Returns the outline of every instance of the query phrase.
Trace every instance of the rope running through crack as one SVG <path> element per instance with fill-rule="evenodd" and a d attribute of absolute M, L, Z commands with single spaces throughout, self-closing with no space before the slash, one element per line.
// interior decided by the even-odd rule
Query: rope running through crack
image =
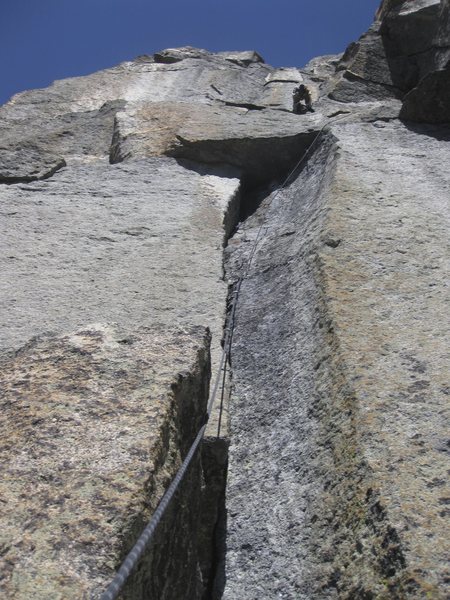
<path fill-rule="evenodd" d="M 218 437 L 220 433 L 224 401 L 224 388 L 226 379 L 227 365 L 230 361 L 231 344 L 233 335 L 237 305 L 243 281 L 247 278 L 264 227 L 264 221 L 260 226 L 256 237 L 253 243 L 244 273 L 240 276 L 235 285 L 229 319 L 226 329 L 221 358 L 216 374 L 214 386 L 208 404 L 205 420 L 178 471 L 169 487 L 166 491 L 147 525 L 132 549 L 128 554 L 110 584 L 100 597 L 100 600 L 115 600 L 120 592 L 133 569 L 137 564 L 145 549 L 150 542 L 170 502 L 178 488 L 204 436 L 221 381 L 222 379 L 222 389 L 219 413 Z M 318 132 L 309 146 L 273 196 L 272 202 L 287 185 L 290 179 L 305 160 L 329 123 L 326 123 Z"/>

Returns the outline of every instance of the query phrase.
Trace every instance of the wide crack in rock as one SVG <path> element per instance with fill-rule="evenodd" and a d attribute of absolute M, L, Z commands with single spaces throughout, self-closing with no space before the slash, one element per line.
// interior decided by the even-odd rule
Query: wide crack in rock
<path fill-rule="evenodd" d="M 445 459 L 440 449 L 445 436 L 438 406 L 444 407 L 446 392 L 438 387 L 444 370 L 445 352 L 439 331 L 445 319 L 440 294 L 428 291 L 448 276 L 441 245 L 445 227 L 439 220 L 450 184 L 448 173 L 438 166 L 431 181 L 425 174 L 421 157 L 448 154 L 444 134 L 423 127 L 420 138 L 399 123 L 337 124 L 308 162 L 295 181 L 275 196 L 273 192 L 238 230 L 227 248 L 229 278 L 236 279 L 244 269 L 257 234 L 262 231 L 250 273 L 242 285 L 232 351 L 233 381 L 230 428 L 231 436 L 227 498 L 228 521 L 225 599 L 259 598 L 261 588 L 269 596 L 296 599 L 316 597 L 419 597 L 426 591 L 440 599 L 445 579 L 443 523 L 439 497 L 445 471 Z M 371 169 L 369 161 L 374 148 L 378 159 L 378 170 Z M 439 313 L 433 335 L 424 334 Z M 439 556 L 432 570 L 427 567 L 430 555 Z M 433 274 L 422 262 L 427 255 Z M 418 310 L 429 318 L 417 321 Z M 418 461 L 421 477 L 413 477 Z M 383 221 L 382 233 L 374 224 Z M 427 411 L 427 423 L 422 421 L 423 410 Z M 433 365 L 426 359 L 431 352 Z M 421 227 L 426 214 L 427 227 Z"/>
<path fill-rule="evenodd" d="M 268 597 L 303 598 L 308 589 L 305 579 L 309 537 L 305 519 L 311 496 L 318 494 L 313 456 L 317 453 L 317 423 L 310 413 L 310 406 L 314 401 L 314 367 L 321 342 L 307 332 L 316 321 L 317 287 L 314 281 L 311 260 L 311 241 L 320 233 L 322 177 L 326 182 L 330 176 L 333 158 L 323 146 L 297 179 L 272 201 L 275 191 L 264 199 L 256 213 L 245 222 L 230 242 L 227 252 L 228 275 L 234 280 L 243 271 L 260 227 L 263 231 L 250 274 L 242 285 L 232 350 L 233 382 L 231 427 L 230 474 L 227 492 L 228 521 L 226 583 L 224 599 L 256 598 L 261 588 Z M 238 502 L 245 497 L 246 503 Z"/>

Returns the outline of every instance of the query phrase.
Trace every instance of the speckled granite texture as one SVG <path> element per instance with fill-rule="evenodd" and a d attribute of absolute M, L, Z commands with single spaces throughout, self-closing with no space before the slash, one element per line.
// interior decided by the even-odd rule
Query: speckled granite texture
<path fill-rule="evenodd" d="M 231 407 L 231 444 L 227 498 L 228 514 L 226 600 L 273 598 L 445 598 L 449 574 L 446 561 L 449 549 L 446 527 L 449 404 L 448 361 L 450 283 L 448 229 L 450 130 L 432 127 L 410 128 L 398 123 L 336 124 L 296 180 L 273 200 L 270 194 L 255 214 L 239 229 L 227 248 L 229 277 L 236 278 L 261 225 L 262 236 L 249 277 L 243 284 L 232 355 L 234 390 Z"/>
<path fill-rule="evenodd" d="M 61 337 L 47 336 L 34 340 L 1 365 L 1 455 L 2 473 L 0 513 L 1 580 L 0 586 L 2 598 L 78 599 L 98 597 L 154 510 L 165 489 L 175 474 L 204 417 L 209 383 L 209 336 L 202 328 L 174 329 L 155 327 L 126 332 L 115 326 L 93 325 Z M 157 598 L 174 598 L 180 581 L 189 597 L 200 597 L 202 582 L 199 574 L 196 531 L 200 529 L 202 477 L 198 459 L 189 474 L 183 490 L 159 534 L 157 555 L 149 554 L 131 580 L 127 597 L 145 598 L 150 591 Z M 172 580 L 172 591 L 166 587 Z"/>

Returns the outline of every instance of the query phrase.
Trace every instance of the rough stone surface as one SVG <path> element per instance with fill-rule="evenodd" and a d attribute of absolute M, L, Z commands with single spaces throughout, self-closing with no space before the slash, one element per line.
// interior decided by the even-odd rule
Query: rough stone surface
<path fill-rule="evenodd" d="M 28 148 L 25 145 L 15 150 L 3 152 L 1 157 L 0 174 L 0 183 L 11 183 L 24 182 L 49 178 L 57 171 L 67 165 L 64 159 L 50 155 L 43 157 L 40 152 L 36 152 L 33 148 Z"/>
<path fill-rule="evenodd" d="M 405 56 L 411 56 L 426 53 L 431 49 L 438 27 L 438 20 L 440 4 L 440 0 L 407 0 L 389 8 L 384 15 L 382 21 L 382 31 L 385 37 L 391 42 L 389 45 L 391 49 Z"/>
<path fill-rule="evenodd" d="M 341 124 L 334 129 L 340 151 L 331 192 L 323 248 L 318 254 L 319 279 L 323 286 L 327 318 L 331 319 L 334 372 L 334 397 L 342 399 L 324 420 L 330 433 L 321 438 L 324 444 L 341 429 L 332 444 L 336 474 L 334 480 L 326 473 L 321 501 L 324 505 L 322 524 L 334 510 L 333 522 L 325 524 L 327 532 L 336 531 L 328 549 L 323 548 L 323 559 L 337 550 L 329 583 L 347 598 L 368 591 L 379 597 L 444 597 L 448 571 L 444 556 L 450 551 L 445 531 L 446 473 L 448 458 L 446 426 L 449 411 L 447 375 L 449 325 L 445 316 L 450 300 L 449 285 L 448 206 L 450 176 L 444 165 L 450 157 L 449 130 L 423 127 L 411 130 L 396 123 L 358 126 Z M 327 367 L 323 365 L 323 375 L 328 379 Z M 377 168 L 372 169 L 375 155 Z"/>
<path fill-rule="evenodd" d="M 213 364 L 217 364 L 228 285 L 223 281 L 222 256 L 225 230 L 234 224 L 239 181 L 232 177 L 222 177 L 183 168 L 174 159 L 161 157 L 112 166 L 101 162 L 95 165 L 76 165 L 60 172 L 48 181 L 0 188 L 1 248 L 0 311 L 4 316 L 0 325 L 0 345 L 3 352 L 19 347 L 30 337 L 47 330 L 62 332 L 105 318 L 131 328 L 156 322 L 168 324 L 192 324 L 208 326 L 213 334 Z"/>
<path fill-rule="evenodd" d="M 206 406 L 209 379 L 208 336 L 203 328 L 173 329 L 158 327 L 122 330 L 116 326 L 92 325 L 61 337 L 42 336 L 22 348 L 13 358 L 2 361 L 1 425 L 2 501 L 0 506 L 1 592 L 3 598 L 81 599 L 98 597 L 113 576 L 116 569 L 153 511 L 200 427 Z M 145 554 L 141 566 L 131 579 L 124 598 L 200 598 L 202 587 L 196 536 L 201 518 L 201 471 L 198 461 L 185 482 L 185 488 L 158 538 L 158 552 Z"/>
<path fill-rule="evenodd" d="M 415 87 L 405 96 L 402 110 L 400 116 L 405 120 L 428 123 L 450 123 L 450 4 L 449 0 L 442 0 L 440 4 L 440 10 L 436 26 L 433 31 L 437 30 L 434 37 L 432 51 L 428 53 L 431 57 L 430 61 L 431 65 Z"/>
<path fill-rule="evenodd" d="M 448 235 L 449 138 L 433 129 L 409 130 L 404 126 L 379 123 L 363 125 L 337 125 L 332 129 L 335 141 L 325 141 L 295 182 L 271 201 L 270 195 L 228 245 L 230 276 L 236 278 L 261 224 L 263 235 L 249 276 L 243 284 L 232 355 L 234 390 L 231 407 L 231 440 L 228 494 L 227 581 L 224 599 L 274 597 L 293 599 L 315 597 L 445 597 L 447 539 L 445 535 L 446 411 L 448 416 L 448 386 L 446 379 L 449 291 Z"/>
<path fill-rule="evenodd" d="M 238 177 L 242 176 L 246 187 L 283 176 L 325 121 L 321 113 L 303 118 L 290 114 L 293 80 L 302 77 L 297 69 L 276 69 L 264 64 L 256 53 L 210 53 L 190 47 L 166 50 L 152 57 L 145 56 L 92 75 L 55 82 L 49 89 L 20 93 L 0 109 L 0 130 L 3 136 L 0 160 L 7 170 L 14 155 L 15 181 L 51 175 L 55 164 L 68 166 L 44 184 L 10 186 L 0 189 L 4 231 L 3 304 L 7 310 L 2 326 L 2 348 L 10 348 L 47 329 L 58 331 L 105 319 L 131 325 L 156 321 L 201 324 L 210 327 L 213 335 L 213 363 L 217 365 L 227 287 L 222 280 L 222 244 L 238 220 Z M 111 167 L 108 161 L 127 162 L 129 166 Z M 178 163 L 160 157 L 165 153 L 177 157 Z M 180 158 L 207 164 L 181 163 Z M 31 147 L 33 160 L 24 152 Z"/>
<path fill-rule="evenodd" d="M 222 246 L 224 239 L 223 218 L 240 184 L 237 179 L 202 174 L 184 168 L 170 158 L 154 158 L 121 165 L 98 164 L 95 169 L 82 165 L 61 171 L 48 181 L 0 188 L 2 258 L 2 314 L 9 316 L 1 322 L 1 347 L 12 349 L 21 345 L 30 337 L 43 331 L 71 329 L 87 322 L 96 322 L 104 316 L 128 326 L 149 325 L 156 320 L 167 323 L 191 321 L 209 326 L 220 337 L 227 285 L 222 280 Z"/>
<path fill-rule="evenodd" d="M 344 102 L 360 101 L 378 99 L 383 100 L 388 98 L 401 96 L 401 90 L 397 87 L 398 83 L 393 75 L 389 66 L 384 43 L 379 31 L 380 25 L 375 23 L 369 31 L 360 38 L 358 42 L 351 44 L 347 49 L 338 65 L 337 82 L 333 84 L 333 89 L 329 94 L 332 99 Z"/>
<path fill-rule="evenodd" d="M 450 60 L 450 0 L 441 0 L 440 10 L 437 33 L 434 40 L 435 52 L 435 68 L 440 69 L 445 68 L 448 64 Z"/>
<path fill-rule="evenodd" d="M 134 60 L 89 76 L 58 81 L 46 90 L 35 90 L 18 94 L 0 109 L 0 131 L 2 135 L 2 145 L 0 149 L 0 167 L 10 152 L 25 144 L 30 145 L 40 154 L 42 161 L 50 154 L 67 159 L 88 161 L 109 155 L 115 113 L 131 102 L 133 112 L 135 103 L 174 102 L 178 101 L 223 106 L 227 104 L 245 106 L 259 104 L 263 107 L 273 102 L 283 101 L 278 90 L 274 98 L 270 90 L 264 88 L 266 76 L 275 70 L 254 58 L 250 60 L 246 53 L 225 53 L 213 55 L 201 50 L 186 48 L 159 53 L 168 60 L 158 63 L 158 57 L 139 57 Z M 284 85 L 285 98 L 290 98 L 291 85 Z M 25 161 L 21 169 L 27 169 Z"/>
<path fill-rule="evenodd" d="M 433 71 L 424 76 L 417 86 L 405 96 L 402 108 L 400 113 L 400 117 L 405 120 L 426 123 L 450 123 L 450 64 L 448 68 Z"/>
<path fill-rule="evenodd" d="M 119 162 L 125 159 L 166 154 L 212 164 L 228 163 L 246 172 L 252 183 L 273 178 L 280 174 L 312 139 L 312 135 L 324 124 L 322 115 L 311 114 L 302 119 L 293 114 L 287 114 L 278 110 L 250 110 L 246 108 L 211 106 L 198 104 L 163 102 L 128 106 L 126 111 L 117 115 L 115 133 L 111 153 L 113 162 Z M 274 155 L 273 146 L 276 140 L 278 152 Z"/>
<path fill-rule="evenodd" d="M 308 552 L 305 515 L 308 505 L 308 489 L 315 484 L 310 461 L 315 442 L 314 432 L 316 425 L 308 415 L 308 397 L 314 385 L 314 365 L 321 350 L 320 341 L 309 335 L 310 322 L 315 320 L 318 293 L 307 262 L 312 238 L 318 236 L 322 219 L 320 195 L 322 178 L 330 177 L 332 162 L 328 160 L 325 152 L 321 151 L 314 165 L 310 164 L 305 178 L 299 178 L 272 202 L 270 196 L 264 200 L 260 208 L 233 237 L 228 248 L 230 277 L 235 278 L 240 272 L 260 226 L 264 226 L 262 240 L 254 259 L 252 270 L 242 287 L 232 352 L 233 376 L 234 387 L 231 406 L 231 441 L 227 496 L 228 522 L 226 581 L 224 598 L 303 598 L 308 589 L 305 585 L 305 562 Z"/>
<path fill-rule="evenodd" d="M 402 98 L 406 95 L 402 118 L 418 122 L 445 123 L 450 121 L 448 110 L 448 84 L 446 70 L 450 56 L 449 0 L 394 0 L 383 2 L 377 14 L 376 23 L 356 42 L 350 44 L 338 65 L 337 72 L 327 83 L 327 92 L 330 98 L 343 102 L 358 102 L 373 99 Z"/>
<path fill-rule="evenodd" d="M 67 163 L 89 162 L 108 157 L 113 131 L 115 113 L 123 106 L 123 102 L 106 102 L 94 110 L 73 107 L 63 95 L 59 102 L 52 98 L 51 92 L 36 90 L 15 97 L 6 105 L 0 108 L 0 133 L 1 137 L 0 158 L 0 181 L 10 182 L 40 179 L 48 177 Z"/>

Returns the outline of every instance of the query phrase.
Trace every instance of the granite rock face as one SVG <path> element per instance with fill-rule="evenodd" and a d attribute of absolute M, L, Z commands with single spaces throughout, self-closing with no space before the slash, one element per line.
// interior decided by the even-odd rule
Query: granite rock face
<path fill-rule="evenodd" d="M 342 55 L 317 57 L 304 67 L 272 68 L 255 51 L 211 53 L 191 47 L 166 49 L 88 76 L 56 82 L 47 89 L 20 93 L 0 109 L 1 344 L 5 473 L 1 522 L 6 595 L 13 598 L 61 598 L 98 596 L 142 528 L 174 474 L 204 416 L 209 376 L 209 328 L 213 374 L 217 369 L 230 302 L 238 277 L 244 273 L 232 347 L 232 381 L 226 381 L 221 435 L 217 437 L 218 403 L 209 422 L 208 437 L 152 547 L 124 591 L 124 598 L 200 599 L 444 598 L 446 593 L 445 480 L 448 340 L 449 274 L 448 222 L 450 117 L 448 112 L 449 0 L 384 1 L 371 28 Z M 292 91 L 301 81 L 310 88 L 314 113 L 292 114 Z M 223 494 L 228 444 L 230 448 L 226 500 Z"/>
<path fill-rule="evenodd" d="M 210 369 L 208 353 L 209 337 L 202 328 L 172 330 L 166 327 L 150 327 L 124 331 L 115 326 L 93 325 L 59 337 L 46 336 L 35 339 L 20 350 L 13 359 L 2 361 L 1 426 L 2 493 L 1 516 L 1 592 L 3 598 L 97 598 L 112 578 L 118 559 L 128 552 L 177 470 L 203 419 L 207 398 Z M 150 594 L 159 598 L 200 597 L 202 582 L 199 567 L 199 541 L 194 533 L 200 529 L 201 513 L 202 473 L 198 459 L 184 483 L 184 489 L 159 533 L 157 554 L 149 551 L 129 583 L 124 597 L 146 599 Z M 172 588 L 168 590 L 167 580 L 172 580 Z M 180 578 L 177 573 L 181 567 L 184 572 Z"/>
<path fill-rule="evenodd" d="M 369 100 L 375 98 L 385 99 L 391 97 L 404 99 L 400 118 L 417 122 L 446 123 L 450 121 L 448 90 L 448 74 L 450 54 L 449 0 L 423 0 L 395 1 L 385 0 L 377 13 L 377 19 L 369 31 L 348 47 L 341 60 L 336 75 L 331 79 L 329 95 L 333 99 L 346 102 Z"/>
<path fill-rule="evenodd" d="M 438 22 L 433 41 L 431 66 L 415 88 L 410 91 L 404 98 L 404 104 L 400 116 L 405 119 L 419 122 L 446 123 L 450 122 L 450 100 L 449 91 L 450 85 L 449 81 L 450 75 L 450 0 L 442 0 L 438 17 Z"/>
<path fill-rule="evenodd" d="M 9 316 L 1 322 L 1 347 L 13 349 L 22 345 L 29 337 L 48 330 L 63 331 L 79 327 L 85 322 L 98 322 L 107 314 L 108 319 L 133 328 L 154 322 L 207 325 L 220 340 L 227 288 L 222 279 L 222 246 L 224 242 L 224 220 L 229 211 L 231 220 L 239 189 L 239 180 L 223 169 L 223 176 L 207 174 L 184 168 L 171 158 L 159 157 L 115 165 L 100 162 L 94 166 L 77 164 L 56 174 L 47 181 L 0 187 L 2 222 L 2 313 Z"/>
<path fill-rule="evenodd" d="M 448 414 L 447 353 L 449 292 L 448 217 L 450 138 L 436 139 L 436 130 L 411 131 L 403 125 L 379 122 L 376 126 L 364 124 L 337 124 L 295 181 L 272 201 L 270 195 L 231 241 L 228 249 L 230 276 L 235 278 L 261 225 L 263 233 L 250 275 L 243 284 L 232 355 L 234 384 L 228 495 L 229 525 L 226 599 L 276 597 L 286 598 L 445 597 L 446 565 L 445 507 L 447 455 L 445 425 Z M 433 177 L 426 174 L 432 163 Z"/>

